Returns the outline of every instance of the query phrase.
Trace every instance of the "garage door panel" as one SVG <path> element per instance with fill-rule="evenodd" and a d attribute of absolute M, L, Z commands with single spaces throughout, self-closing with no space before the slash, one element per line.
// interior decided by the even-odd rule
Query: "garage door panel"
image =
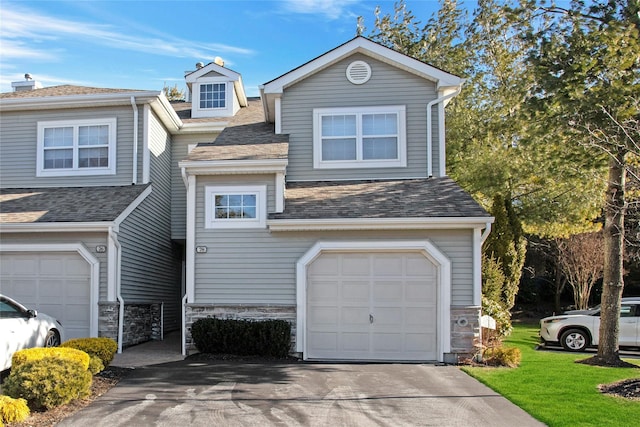
<path fill-rule="evenodd" d="M 342 255 L 344 256 L 334 255 L 339 261 L 340 265 L 340 269 L 336 270 L 340 276 L 347 277 L 351 276 L 360 277 L 364 275 L 368 275 L 371 267 L 370 266 L 371 261 L 369 257 L 355 254 Z"/>
<path fill-rule="evenodd" d="M 421 253 L 335 253 L 323 253 L 308 266 L 307 315 L 307 357 L 327 359 L 397 360 L 436 360 L 437 281 L 436 266 Z M 339 315 L 330 323 L 328 318 L 320 320 L 315 313 L 321 301 L 326 311 L 328 303 L 339 309 Z M 337 288 L 337 294 L 318 285 L 330 277 Z M 326 317 L 333 315 L 327 311 Z"/>
<path fill-rule="evenodd" d="M 2 287 L 2 292 L 14 298 L 30 308 L 34 308 L 40 312 L 46 313 L 60 320 L 64 326 L 67 338 L 84 337 L 90 336 L 91 309 L 90 305 L 91 295 L 91 267 L 77 252 L 22 252 L 18 253 L 2 252 L 2 268 L 0 272 Z"/>
<path fill-rule="evenodd" d="M 338 308 L 334 306 L 325 307 L 313 306 L 308 311 L 309 319 L 310 323 L 319 327 L 327 327 L 336 326 L 338 323 Z"/>
<path fill-rule="evenodd" d="M 401 280 L 393 281 L 380 281 L 376 280 L 372 282 L 373 300 L 376 301 L 395 301 L 400 303 L 404 300 L 403 283 Z"/>
<path fill-rule="evenodd" d="M 408 301 L 422 300 L 423 301 L 435 301 L 437 294 L 435 286 L 424 286 L 425 281 L 416 281 L 412 280 L 410 281 L 405 281 L 405 299 Z M 426 282 L 435 282 L 435 279 L 430 279 Z"/>
<path fill-rule="evenodd" d="M 310 284 L 309 289 L 308 296 L 311 301 L 336 301 L 339 296 L 339 281 L 314 280 L 312 284 Z"/>
<path fill-rule="evenodd" d="M 369 300 L 369 282 L 358 280 L 360 281 L 343 281 L 341 285 L 341 295 L 343 300 L 350 301 L 356 300 L 367 301 Z"/>

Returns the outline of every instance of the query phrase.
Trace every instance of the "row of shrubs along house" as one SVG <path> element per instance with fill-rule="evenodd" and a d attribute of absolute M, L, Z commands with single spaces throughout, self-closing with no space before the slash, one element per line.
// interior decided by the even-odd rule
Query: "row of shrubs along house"
<path fill-rule="evenodd" d="M 260 98 L 247 97 L 241 76 L 218 60 L 186 73 L 187 102 L 169 102 L 161 91 L 96 88 L 66 85 L 45 88 L 32 79 L 13 83 L 14 91 L 0 94 L 0 292 L 61 319 L 69 337 L 102 336 L 116 338 L 120 349 L 182 329 L 184 354 L 192 349 L 190 326 L 197 318 L 286 319 L 293 325 L 292 351 L 307 359 L 454 361 L 459 354 L 469 354 L 479 333 L 481 290 L 481 246 L 494 219 L 446 175 L 445 106 L 462 89 L 463 79 L 361 37 L 357 37 L 260 86 Z"/>

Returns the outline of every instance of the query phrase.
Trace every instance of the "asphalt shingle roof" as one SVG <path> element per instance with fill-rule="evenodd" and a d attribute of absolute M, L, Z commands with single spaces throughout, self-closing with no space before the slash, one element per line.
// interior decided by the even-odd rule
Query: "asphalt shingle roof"
<path fill-rule="evenodd" d="M 25 188 L 21 189 L 0 189 L 0 224 L 23 223 L 80 222 L 94 222 L 111 221 L 116 219 L 150 184 L 145 185 L 138 185 L 111 187 Z"/>
<path fill-rule="evenodd" d="M 327 182 L 301 182 L 287 183 L 285 209 L 283 213 L 271 213 L 269 219 L 344 219 L 367 218 L 408 218 L 469 217 L 491 217 L 475 200 L 449 177 L 420 179 L 375 181 L 371 180 Z"/>
<path fill-rule="evenodd" d="M 61 96 L 84 95 L 106 94 L 115 93 L 146 92 L 141 90 L 128 89 L 101 88 L 69 85 L 61 85 L 29 90 L 0 93 L 0 99 L 27 98 L 44 97 Z"/>

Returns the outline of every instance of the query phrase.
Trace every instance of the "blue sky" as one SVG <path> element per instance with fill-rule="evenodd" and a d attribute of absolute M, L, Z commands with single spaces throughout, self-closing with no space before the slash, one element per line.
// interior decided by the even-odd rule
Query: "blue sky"
<path fill-rule="evenodd" d="M 380 5 L 384 13 L 393 13 L 393 0 L 285 0 L 275 1 L 221 0 L 199 1 L 21 1 L 0 0 L 0 92 L 12 91 L 10 82 L 24 80 L 24 74 L 29 73 L 45 86 L 65 84 L 115 88 L 161 90 L 164 85 L 184 87 L 184 71 L 195 69 L 195 62 L 209 63 L 218 55 L 225 61 L 225 66 L 242 74 L 247 94 L 252 97 L 258 95 L 258 86 L 355 37 L 357 17 L 364 16 L 368 34 L 373 25 L 375 6 Z M 419 20 L 425 23 L 438 6 L 437 0 L 407 0 L 408 7 Z"/>

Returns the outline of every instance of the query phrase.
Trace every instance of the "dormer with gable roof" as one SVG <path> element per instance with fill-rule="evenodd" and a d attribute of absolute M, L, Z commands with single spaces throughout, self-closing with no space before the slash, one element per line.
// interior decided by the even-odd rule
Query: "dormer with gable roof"
<path fill-rule="evenodd" d="M 206 65 L 198 63 L 195 71 L 187 72 L 185 76 L 188 92 L 188 98 L 192 103 L 191 118 L 233 117 L 242 107 L 247 107 L 247 99 L 240 74 L 234 71 L 224 67 L 224 63 L 219 57 L 213 62 Z"/>

